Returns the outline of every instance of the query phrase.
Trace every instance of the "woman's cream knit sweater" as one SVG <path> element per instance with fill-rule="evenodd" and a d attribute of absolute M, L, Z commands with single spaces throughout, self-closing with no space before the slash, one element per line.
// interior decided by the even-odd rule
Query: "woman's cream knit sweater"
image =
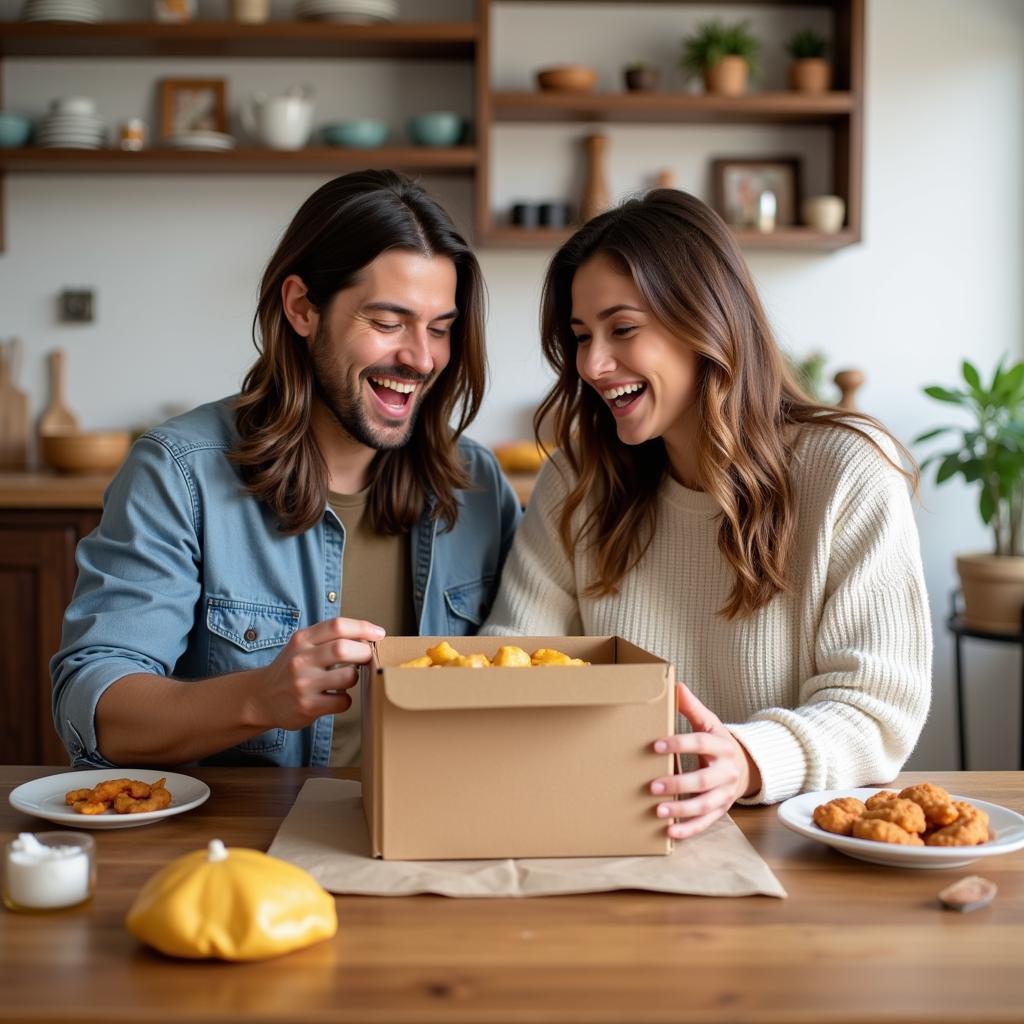
<path fill-rule="evenodd" d="M 804 791 L 851 787 L 891 781 L 913 749 L 927 714 L 930 699 L 932 640 L 918 538 L 906 482 L 864 438 L 834 427 L 805 427 L 796 443 L 791 470 L 798 529 L 789 563 L 793 588 L 748 618 L 730 621 L 719 615 L 733 584 L 732 571 L 717 549 L 718 510 L 712 497 L 667 479 L 659 501 L 657 534 L 642 560 L 623 580 L 618 595 L 595 599 L 582 594 L 593 577 L 593 562 L 584 543 L 567 558 L 556 525 L 571 471 L 559 453 L 542 470 L 504 571 L 499 596 L 482 632 L 507 635 L 620 635 L 676 665 L 676 674 L 730 729 L 758 764 L 763 786 L 747 803 L 771 803 Z"/>

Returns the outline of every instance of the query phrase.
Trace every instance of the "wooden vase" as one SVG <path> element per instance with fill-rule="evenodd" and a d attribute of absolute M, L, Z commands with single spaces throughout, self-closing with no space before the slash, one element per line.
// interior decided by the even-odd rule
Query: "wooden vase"
<path fill-rule="evenodd" d="M 745 58 L 735 55 L 729 55 L 720 59 L 716 64 L 704 68 L 704 82 L 706 91 L 712 94 L 726 96 L 742 96 L 746 91 L 749 72 L 749 66 Z"/>
<path fill-rule="evenodd" d="M 608 137 L 602 134 L 593 134 L 585 137 L 586 169 L 583 193 L 580 206 L 580 218 L 583 223 L 604 212 L 611 206 L 610 193 L 605 168 L 605 160 Z"/>

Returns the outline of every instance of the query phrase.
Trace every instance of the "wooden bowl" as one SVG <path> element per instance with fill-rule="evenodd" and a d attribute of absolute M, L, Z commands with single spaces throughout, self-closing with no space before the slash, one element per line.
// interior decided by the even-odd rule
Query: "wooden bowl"
<path fill-rule="evenodd" d="M 595 70 L 583 65 L 565 65 L 541 69 L 536 74 L 536 78 L 539 88 L 544 91 L 553 91 L 583 93 L 592 91 L 597 83 L 598 76 Z"/>
<path fill-rule="evenodd" d="M 91 431 L 81 432 L 40 435 L 40 445 L 42 458 L 46 465 L 57 472 L 70 473 L 102 473 L 115 471 L 121 464 L 129 451 L 131 440 L 130 433 L 123 431 Z"/>

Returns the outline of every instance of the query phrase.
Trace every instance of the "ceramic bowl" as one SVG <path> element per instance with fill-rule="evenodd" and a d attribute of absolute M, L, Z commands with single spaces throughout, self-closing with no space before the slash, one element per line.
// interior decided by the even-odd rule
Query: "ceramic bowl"
<path fill-rule="evenodd" d="M 598 76 L 596 71 L 584 65 L 564 65 L 542 69 L 536 72 L 537 84 L 542 91 L 578 92 L 589 92 L 593 90 L 597 83 Z"/>
<path fill-rule="evenodd" d="M 358 118 L 346 120 L 325 125 L 322 130 L 324 141 L 330 145 L 358 148 L 374 148 L 385 144 L 389 134 L 389 125 L 381 120 L 369 118 Z"/>
<path fill-rule="evenodd" d="M 430 146 L 451 146 L 457 144 L 462 137 L 465 123 L 462 116 L 452 111 L 436 111 L 419 114 L 410 119 L 407 126 L 410 139 L 417 145 Z"/>
<path fill-rule="evenodd" d="M 120 431 L 89 431 L 63 433 L 40 436 L 41 456 L 46 465 L 59 472 L 72 473 L 97 473 L 110 472 L 118 468 L 128 453 L 131 440 L 129 432 Z"/>
<path fill-rule="evenodd" d="M 31 122 L 29 118 L 17 114 L 0 112 L 0 148 L 18 148 L 23 146 L 27 143 L 31 133 Z"/>

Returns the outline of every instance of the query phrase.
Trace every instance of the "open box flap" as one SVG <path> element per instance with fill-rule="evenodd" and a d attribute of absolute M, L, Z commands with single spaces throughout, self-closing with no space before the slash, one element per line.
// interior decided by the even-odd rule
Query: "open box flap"
<path fill-rule="evenodd" d="M 388 668 L 383 674 L 384 694 L 389 702 L 405 710 L 516 708 L 555 706 L 593 706 L 652 703 L 663 698 L 668 682 L 668 665 L 602 666 L 603 672 L 595 673 L 576 667 L 560 667 L 457 669 Z"/>

